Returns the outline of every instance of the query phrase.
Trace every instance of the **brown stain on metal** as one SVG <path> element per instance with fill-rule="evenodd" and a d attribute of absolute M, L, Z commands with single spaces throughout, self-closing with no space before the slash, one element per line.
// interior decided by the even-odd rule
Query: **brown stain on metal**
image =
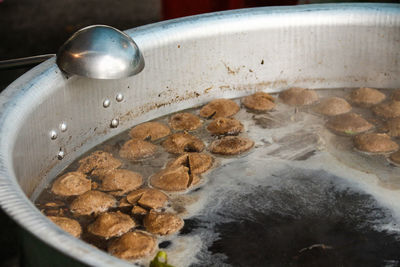
<path fill-rule="evenodd" d="M 240 67 L 234 68 L 229 67 L 224 61 L 223 63 L 224 65 L 227 70 L 228 74 L 233 75 L 235 75 L 239 73 L 240 71 Z"/>
<path fill-rule="evenodd" d="M 211 89 L 214 87 L 212 86 L 210 87 L 209 87 L 205 89 L 204 90 L 203 92 L 204 94 L 208 94 Z"/>

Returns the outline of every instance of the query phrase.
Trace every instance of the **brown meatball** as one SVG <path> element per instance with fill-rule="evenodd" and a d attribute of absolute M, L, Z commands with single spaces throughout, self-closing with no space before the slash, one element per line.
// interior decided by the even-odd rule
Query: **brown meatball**
<path fill-rule="evenodd" d="M 82 230 L 80 225 L 78 221 L 65 217 L 51 216 L 46 217 L 49 218 L 52 222 L 56 224 L 65 231 L 74 236 L 75 237 L 80 237 Z"/>
<path fill-rule="evenodd" d="M 111 169 L 115 169 L 121 166 L 122 162 L 119 160 L 113 157 L 112 154 L 102 151 L 95 151 L 88 156 L 78 161 L 80 166 L 79 165 L 78 171 L 80 171 L 84 173 L 90 173 L 93 175 L 100 175 L 106 172 Z"/>
<path fill-rule="evenodd" d="M 235 155 L 240 154 L 250 149 L 254 146 L 254 142 L 251 140 L 247 138 L 235 136 L 228 136 L 222 138 L 218 140 L 213 141 L 211 145 L 210 146 L 210 150 L 212 153 L 226 155 Z"/>
<path fill-rule="evenodd" d="M 147 122 L 137 126 L 132 129 L 131 129 L 130 133 L 129 133 L 132 138 L 136 139 L 153 141 L 164 137 L 170 134 L 171 131 L 170 131 L 169 127 L 161 123 L 157 122 Z"/>
<path fill-rule="evenodd" d="M 143 231 L 132 231 L 134 232 L 129 232 L 123 235 L 119 238 L 110 243 L 108 248 L 108 252 L 114 256 L 122 259 L 131 260 L 138 259 L 143 257 L 148 256 L 154 252 L 156 248 L 156 238 L 153 236 Z"/>
<path fill-rule="evenodd" d="M 168 199 L 168 196 L 162 192 L 158 190 L 149 188 L 145 188 L 134 191 L 127 195 L 127 201 L 132 204 L 137 204 L 143 207 L 151 209 L 156 209 L 160 208 L 164 206 Z"/>
<path fill-rule="evenodd" d="M 237 135 L 244 130 L 244 126 L 243 125 L 240 121 L 233 118 L 229 118 L 217 117 L 219 118 L 215 118 L 207 127 L 207 130 L 211 133 L 215 135 Z"/>
<path fill-rule="evenodd" d="M 147 210 L 139 206 L 134 206 L 131 211 L 132 214 L 135 215 L 145 215 L 149 212 Z"/>
<path fill-rule="evenodd" d="M 313 90 L 301 88 L 291 88 L 289 89 L 284 91 L 279 94 L 279 98 L 285 103 L 291 106 L 301 106 L 313 104 L 314 102 L 318 101 L 318 97 L 317 93 Z"/>
<path fill-rule="evenodd" d="M 120 199 L 118 206 L 119 208 L 132 207 L 132 204 L 128 202 L 126 197 L 124 197 Z"/>
<path fill-rule="evenodd" d="M 326 127 L 336 133 L 350 135 L 358 134 L 369 130 L 375 127 L 359 115 L 354 113 L 347 113 L 345 114 L 340 115 L 330 118 L 326 124 Z"/>
<path fill-rule="evenodd" d="M 143 181 L 142 177 L 139 173 L 133 172 L 129 170 L 123 169 L 119 169 L 108 172 L 102 179 L 102 184 L 99 190 L 104 191 L 108 191 L 112 195 L 120 196 L 138 188 L 142 185 Z"/>
<path fill-rule="evenodd" d="M 360 88 L 351 92 L 349 98 L 351 102 L 357 105 L 364 107 L 369 107 L 373 105 L 379 104 L 381 102 L 386 98 L 385 94 L 382 93 L 375 89 L 369 88 Z"/>
<path fill-rule="evenodd" d="M 181 154 L 187 152 L 201 152 L 204 148 L 204 143 L 198 138 L 194 136 L 187 133 L 177 133 L 168 137 L 162 144 L 162 145 L 167 152 L 175 154 Z"/>
<path fill-rule="evenodd" d="M 240 108 L 238 104 L 235 102 L 231 100 L 227 99 L 215 99 L 204 106 L 200 111 L 200 116 L 203 117 L 207 118 L 218 117 L 228 117 L 232 116 L 238 112 Z"/>
<path fill-rule="evenodd" d="M 162 190 L 174 192 L 179 191 L 183 191 L 187 189 L 195 183 L 199 181 L 196 175 L 189 175 L 189 168 L 184 166 L 180 166 L 175 168 L 168 168 L 164 169 L 150 177 L 150 184 L 154 187 Z"/>
<path fill-rule="evenodd" d="M 256 92 L 255 94 L 245 97 L 242 101 L 243 105 L 247 108 L 252 110 L 261 111 L 267 111 L 271 110 L 275 107 L 274 98 L 270 95 L 268 93 L 262 92 Z"/>
<path fill-rule="evenodd" d="M 199 174 L 203 173 L 209 169 L 210 169 L 213 163 L 213 157 L 207 154 L 201 153 L 187 153 L 171 161 L 167 164 L 167 168 L 175 168 L 181 166 L 185 166 L 189 168 L 191 174 Z"/>
<path fill-rule="evenodd" d="M 147 231 L 153 234 L 162 235 L 168 235 L 173 234 L 179 231 L 184 225 L 184 221 L 178 216 L 174 214 L 170 213 L 164 213 L 151 211 L 144 217 L 143 224 Z"/>
<path fill-rule="evenodd" d="M 194 130 L 200 127 L 202 124 L 201 120 L 197 116 L 190 113 L 180 113 L 173 115 L 170 119 L 169 124 L 172 129 L 177 130 L 185 130 L 189 131 Z"/>
<path fill-rule="evenodd" d="M 400 137 L 400 117 L 398 118 L 394 118 L 387 121 L 384 127 L 384 131 L 385 129 L 389 135 L 393 137 Z"/>
<path fill-rule="evenodd" d="M 335 97 L 331 97 L 321 100 L 321 101 L 314 109 L 315 112 L 325 115 L 330 116 L 334 116 L 342 114 L 347 113 L 352 109 L 351 105 L 345 100 L 343 98 Z"/>
<path fill-rule="evenodd" d="M 117 236 L 120 236 L 128 231 L 135 226 L 135 222 L 131 218 L 130 216 L 120 212 L 121 211 L 115 212 L 108 212 L 100 214 L 92 224 L 88 225 L 88 232 L 95 235 L 100 236 L 106 239 Z"/>
<path fill-rule="evenodd" d="M 114 207 L 116 204 L 116 199 L 108 194 L 98 191 L 91 190 L 79 196 L 71 202 L 70 208 L 71 212 L 77 215 L 89 215 L 93 213 L 98 213 L 107 211 L 110 207 Z"/>
<path fill-rule="evenodd" d="M 394 91 L 391 95 L 391 99 L 395 101 L 400 101 L 400 89 L 396 89 L 398 90 L 394 90 Z"/>
<path fill-rule="evenodd" d="M 157 146 L 151 143 L 142 140 L 136 139 L 132 139 L 128 141 L 120 148 L 119 155 L 123 158 L 130 160 L 137 160 L 149 157 L 155 154 L 157 150 Z"/>
<path fill-rule="evenodd" d="M 390 160 L 397 164 L 400 164 L 400 151 L 398 151 L 390 155 Z"/>
<path fill-rule="evenodd" d="M 90 180 L 86 178 L 86 175 L 80 172 L 68 172 L 60 177 L 53 183 L 51 191 L 55 194 L 57 195 L 64 196 L 68 196 L 79 195 L 84 193 L 87 191 L 91 190 L 91 182 Z"/>
<path fill-rule="evenodd" d="M 376 133 L 365 133 L 367 134 L 362 134 L 355 136 L 354 140 L 354 144 L 356 148 L 362 151 L 374 153 L 383 153 L 392 152 L 398 150 L 398 144 L 391 140 L 391 139 L 388 135 L 384 134 Z"/>
<path fill-rule="evenodd" d="M 373 107 L 373 111 L 376 115 L 384 118 L 387 119 L 393 118 L 400 117 L 400 101 L 395 101 L 391 100 L 391 101 L 386 102 Z"/>

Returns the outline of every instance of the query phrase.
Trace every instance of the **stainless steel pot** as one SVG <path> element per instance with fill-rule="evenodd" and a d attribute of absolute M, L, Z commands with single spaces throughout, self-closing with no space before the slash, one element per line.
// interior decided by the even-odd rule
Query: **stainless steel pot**
<path fill-rule="evenodd" d="M 0 96 L 0 204 L 4 210 L 41 244 L 26 247 L 25 251 L 37 254 L 40 246 L 47 247 L 39 252 L 49 265 L 60 264 L 60 257 L 54 257 L 53 249 L 80 263 L 99 266 L 123 266 L 127 263 L 98 250 L 64 232 L 47 220 L 31 202 L 47 182 L 80 155 L 92 147 L 138 123 L 172 112 L 201 104 L 217 97 L 239 97 L 257 90 L 276 92 L 291 86 L 314 88 L 357 87 L 396 88 L 400 86 L 400 6 L 395 4 L 338 4 L 248 9 L 202 15 L 153 24 L 125 31 L 135 40 L 145 57 L 146 67 L 140 75 L 120 80 L 94 80 L 78 77 L 65 78 L 51 59 L 29 71 L 9 86 Z"/>

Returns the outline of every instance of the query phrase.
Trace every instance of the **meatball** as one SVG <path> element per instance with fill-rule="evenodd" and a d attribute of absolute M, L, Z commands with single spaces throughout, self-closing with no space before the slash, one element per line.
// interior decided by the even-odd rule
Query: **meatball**
<path fill-rule="evenodd" d="M 202 125 L 202 122 L 199 117 L 190 113 L 179 113 L 172 116 L 169 122 L 170 127 L 175 130 L 184 130 L 189 131 L 194 130 L 198 128 Z"/>
<path fill-rule="evenodd" d="M 108 212 L 100 214 L 92 224 L 88 225 L 88 232 L 95 235 L 100 236 L 106 239 L 117 236 L 120 236 L 128 231 L 135 226 L 135 223 L 129 215 L 116 211 L 118 212 Z"/>
<path fill-rule="evenodd" d="M 119 208 L 132 207 L 132 204 L 128 202 L 126 197 L 124 197 L 120 199 L 119 202 L 118 206 Z"/>
<path fill-rule="evenodd" d="M 240 109 L 239 105 L 235 102 L 231 100 L 227 99 L 215 99 L 204 106 L 200 111 L 200 116 L 203 117 L 207 118 L 218 117 L 229 117 L 237 113 Z"/>
<path fill-rule="evenodd" d="M 261 111 L 267 111 L 271 110 L 275 107 L 274 98 L 267 93 L 263 92 L 256 92 L 255 94 L 245 97 L 242 101 L 243 105 L 247 108 L 252 110 Z"/>
<path fill-rule="evenodd" d="M 395 101 L 391 100 L 391 101 L 386 102 L 373 107 L 373 111 L 376 115 L 384 118 L 387 119 L 393 118 L 400 117 L 400 101 Z"/>
<path fill-rule="evenodd" d="M 148 211 L 145 209 L 139 206 L 134 206 L 131 211 L 132 214 L 135 215 L 146 215 Z"/>
<path fill-rule="evenodd" d="M 384 128 L 390 136 L 395 137 L 400 137 L 400 117 L 398 118 L 394 118 L 387 121 L 384 127 Z"/>
<path fill-rule="evenodd" d="M 367 134 L 362 134 L 355 136 L 354 140 L 354 144 L 357 149 L 362 151 L 374 153 L 384 153 L 396 151 L 399 148 L 396 142 L 392 141 L 390 137 L 386 134 L 374 133 L 365 133 Z"/>
<path fill-rule="evenodd" d="M 164 213 L 151 211 L 144 217 L 143 224 L 147 231 L 153 234 L 162 235 L 168 235 L 173 234 L 179 231 L 184 225 L 184 221 L 178 216 L 174 214 L 170 213 Z"/>
<path fill-rule="evenodd" d="M 207 129 L 211 134 L 218 135 L 237 135 L 244 130 L 244 126 L 243 125 L 240 121 L 233 118 L 229 118 L 217 117 L 219 118 L 215 118 L 207 127 Z"/>
<path fill-rule="evenodd" d="M 52 221 L 52 222 L 56 224 L 65 231 L 74 236 L 75 237 L 80 237 L 82 230 L 80 225 L 78 221 L 65 217 L 51 216 L 46 217 Z"/>
<path fill-rule="evenodd" d="M 130 160 L 137 160 L 149 157 L 155 154 L 157 150 L 157 146 L 151 143 L 138 139 L 132 139 L 128 141 L 127 141 L 122 147 L 119 152 L 119 155 L 123 158 Z"/>
<path fill-rule="evenodd" d="M 123 163 L 119 160 L 113 157 L 112 154 L 102 151 L 95 151 L 88 156 L 80 160 L 79 161 L 79 166 L 78 171 L 85 173 L 90 173 L 93 175 L 100 175 L 106 172 L 111 169 L 115 169 L 121 166 L 122 164 Z"/>
<path fill-rule="evenodd" d="M 289 89 L 284 91 L 279 94 L 279 98 L 285 103 L 291 106 L 301 106 L 313 104 L 314 102 L 318 101 L 318 97 L 317 93 L 313 90 L 301 88 L 291 88 Z"/>
<path fill-rule="evenodd" d="M 170 136 L 162 143 L 162 145 L 167 152 L 175 154 L 181 154 L 187 152 L 201 152 L 204 148 L 204 143 L 198 138 L 194 136 L 184 132 L 185 133 L 177 133 Z"/>
<path fill-rule="evenodd" d="M 132 129 L 131 130 L 129 134 L 133 139 L 148 140 L 153 141 L 164 137 L 170 134 L 171 131 L 170 131 L 169 127 L 161 123 L 157 122 L 147 122 L 137 126 Z"/>
<path fill-rule="evenodd" d="M 102 179 L 102 183 L 100 189 L 102 191 L 108 191 L 112 195 L 120 196 L 138 188 L 142 185 L 143 181 L 142 176 L 138 173 L 134 172 L 124 169 L 118 169 L 108 172 Z"/>
<path fill-rule="evenodd" d="M 330 118 L 326 124 L 326 127 L 336 133 L 350 135 L 358 134 L 364 132 L 365 132 L 375 127 L 359 115 L 354 113 L 347 113 L 345 114 L 340 115 Z"/>
<path fill-rule="evenodd" d="M 91 182 L 90 180 L 86 178 L 86 175 L 80 172 L 68 172 L 60 177 L 53 183 L 51 191 L 55 194 L 57 195 L 64 196 L 68 196 L 79 195 L 91 190 Z"/>
<path fill-rule="evenodd" d="M 395 91 L 391 94 L 391 99 L 395 101 L 400 101 L 400 91 L 398 88 L 397 90 L 393 90 Z"/>
<path fill-rule="evenodd" d="M 254 141 L 251 140 L 247 138 L 235 136 L 228 136 L 222 138 L 218 140 L 213 141 L 210 146 L 210 150 L 212 153 L 224 155 L 235 155 L 240 154 L 251 149 L 254 145 Z"/>
<path fill-rule="evenodd" d="M 331 97 L 321 100 L 321 101 L 314 109 L 315 112 L 325 115 L 330 116 L 334 116 L 342 114 L 347 113 L 352 109 L 351 105 L 345 100 L 343 98 L 335 97 Z"/>
<path fill-rule="evenodd" d="M 73 200 L 70 206 L 70 211 L 76 215 L 90 215 L 93 213 L 98 213 L 107 211 L 110 207 L 114 207 L 116 204 L 116 199 L 108 194 L 98 191 L 93 190 L 84 193 Z"/>
<path fill-rule="evenodd" d="M 171 161 L 167 164 L 167 168 L 175 168 L 181 166 L 185 166 L 189 168 L 191 174 L 199 174 L 203 173 L 209 169 L 210 169 L 213 163 L 213 157 L 207 154 L 201 153 L 187 153 Z"/>
<path fill-rule="evenodd" d="M 168 168 L 164 169 L 150 177 L 150 184 L 154 187 L 162 190 L 174 192 L 179 191 L 183 191 L 187 189 L 195 183 L 199 181 L 196 175 L 189 175 L 189 168 L 184 166 L 180 166 L 175 168 Z"/>
<path fill-rule="evenodd" d="M 119 238 L 110 243 L 108 250 L 109 253 L 119 258 L 127 260 L 131 260 L 138 259 L 143 257 L 148 256 L 154 252 L 156 248 L 156 239 L 151 235 L 143 231 L 132 231 L 134 232 L 129 232 L 123 235 Z"/>
<path fill-rule="evenodd" d="M 360 88 L 351 92 L 349 98 L 351 102 L 357 105 L 364 107 L 369 107 L 373 105 L 379 104 L 381 102 L 386 98 L 385 94 L 382 93 L 375 89 L 369 88 Z"/>
<path fill-rule="evenodd" d="M 137 204 L 143 207 L 151 209 L 157 209 L 163 207 L 167 201 L 168 200 L 168 196 L 162 192 L 158 190 L 149 188 L 143 188 L 145 189 L 141 189 L 134 191 L 127 195 L 127 201 L 132 204 Z"/>
<path fill-rule="evenodd" d="M 400 164 L 400 151 L 398 151 L 390 155 L 390 160 L 397 164 Z"/>

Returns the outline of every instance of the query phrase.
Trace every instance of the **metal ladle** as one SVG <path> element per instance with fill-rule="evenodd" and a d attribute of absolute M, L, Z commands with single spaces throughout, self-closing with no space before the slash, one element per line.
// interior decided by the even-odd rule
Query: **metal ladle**
<path fill-rule="evenodd" d="M 144 59 L 136 43 L 126 34 L 112 27 L 104 25 L 94 25 L 83 28 L 72 35 L 61 47 L 56 55 L 52 54 L 10 60 L 0 61 L 0 70 L 5 69 L 21 67 L 38 63 L 55 56 L 58 67 L 66 73 L 97 79 L 118 79 L 134 75 L 142 71 L 144 67 Z"/>

